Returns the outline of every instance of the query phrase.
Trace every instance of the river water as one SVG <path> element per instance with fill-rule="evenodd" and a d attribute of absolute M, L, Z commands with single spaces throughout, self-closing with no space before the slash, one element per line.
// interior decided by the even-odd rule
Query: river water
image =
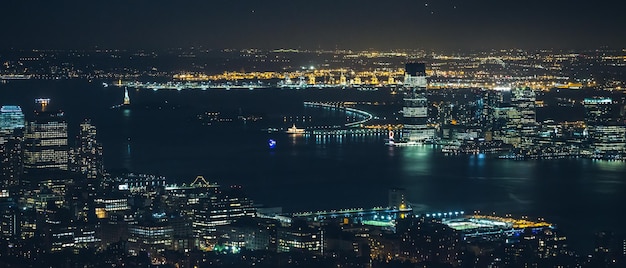
<path fill-rule="evenodd" d="M 110 109 L 123 101 L 123 90 L 116 87 L 102 87 L 100 82 L 72 81 L 10 81 L 0 85 L 0 105 L 22 105 L 28 119 L 34 106 L 33 98 L 51 97 L 51 107 L 65 110 L 71 135 L 76 135 L 79 121 L 89 117 L 98 129 L 98 140 L 103 144 L 105 165 L 109 171 L 131 170 L 135 172 L 165 175 L 170 182 L 190 182 L 198 175 L 223 185 L 240 184 L 256 202 L 270 206 L 282 206 L 285 211 L 298 211 L 387 205 L 387 189 L 394 187 L 406 188 L 409 200 L 417 209 L 425 212 L 472 211 L 507 213 L 540 217 L 556 224 L 569 235 L 575 247 L 586 251 L 592 245 L 588 241 L 597 230 L 610 230 L 620 232 L 626 209 L 626 163 L 577 159 L 517 161 L 496 159 L 483 155 L 461 156 L 445 156 L 430 146 L 398 148 L 384 146 L 384 136 L 322 137 L 291 136 L 283 133 L 269 133 L 260 130 L 269 127 L 284 128 L 294 125 L 305 127 L 342 123 L 345 119 L 342 114 L 304 107 L 302 101 L 398 101 L 386 91 L 363 91 L 332 89 L 318 90 L 286 90 L 274 89 L 256 90 L 158 91 L 129 89 L 132 103 L 129 109 Z M 220 112 L 222 118 L 233 118 L 240 114 L 263 116 L 259 122 L 214 122 L 209 126 L 196 116 L 206 112 Z M 277 141 L 274 149 L 268 148 L 268 138 Z"/>

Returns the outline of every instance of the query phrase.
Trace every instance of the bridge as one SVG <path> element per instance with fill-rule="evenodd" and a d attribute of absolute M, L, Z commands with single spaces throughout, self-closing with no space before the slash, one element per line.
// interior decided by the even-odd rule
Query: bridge
<path fill-rule="evenodd" d="M 352 128 L 350 129 L 320 129 L 308 130 L 305 134 L 317 136 L 320 135 L 341 136 L 356 135 L 387 135 L 389 130 L 383 129 L 373 129 Z"/>
<path fill-rule="evenodd" d="M 345 124 L 344 126 L 349 128 L 354 127 L 358 127 L 374 118 L 371 113 L 365 111 L 352 108 L 343 106 L 343 103 L 335 103 L 313 102 L 304 102 L 305 107 L 312 107 L 329 109 L 334 110 L 345 111 L 349 115 L 354 115 L 362 117 L 362 119 L 354 122 L 350 122 Z"/>

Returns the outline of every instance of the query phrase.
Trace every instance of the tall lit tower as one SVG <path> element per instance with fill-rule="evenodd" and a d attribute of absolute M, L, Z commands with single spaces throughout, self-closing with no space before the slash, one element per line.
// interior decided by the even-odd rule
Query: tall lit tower
<path fill-rule="evenodd" d="M 428 126 L 428 102 L 423 93 L 426 89 L 427 83 L 425 65 L 424 63 L 407 63 L 405 67 L 405 73 L 404 86 L 407 91 L 405 95 L 403 111 L 404 123 L 402 138 L 404 141 L 413 142 L 423 142 L 434 138 L 435 134 L 434 128 Z"/>
<path fill-rule="evenodd" d="M 77 147 L 73 156 L 73 164 L 72 168 L 85 175 L 89 179 L 99 178 L 103 174 L 102 155 L 102 146 L 96 141 L 96 128 L 89 119 L 85 119 L 80 125 L 80 130 Z"/>
<path fill-rule="evenodd" d="M 405 76 L 403 84 L 405 88 L 410 89 L 425 90 L 427 85 L 426 72 L 424 63 L 418 63 L 412 62 L 414 63 L 407 63 L 405 66 Z"/>
<path fill-rule="evenodd" d="M 30 169 L 55 169 L 68 170 L 68 139 L 67 124 L 64 119 L 64 113 L 60 112 L 35 112 L 35 120 L 27 124 L 24 136 L 24 167 L 27 172 Z"/>
<path fill-rule="evenodd" d="M 24 120 L 24 116 L 20 107 L 18 106 L 3 106 L 0 110 L 0 189 L 4 189 L 19 186 L 21 177 L 23 172 L 23 130 L 25 125 Z"/>
<path fill-rule="evenodd" d="M 125 91 L 123 104 L 126 105 L 130 105 L 130 99 L 129 94 L 127 88 L 125 88 Z"/>

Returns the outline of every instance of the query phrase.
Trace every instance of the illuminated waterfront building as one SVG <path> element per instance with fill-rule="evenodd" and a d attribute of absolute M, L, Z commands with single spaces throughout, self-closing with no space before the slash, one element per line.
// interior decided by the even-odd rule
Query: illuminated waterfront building
<path fill-rule="evenodd" d="M 502 107 L 505 101 L 505 95 L 510 95 L 510 88 L 502 87 L 498 87 L 490 90 L 484 90 L 481 92 L 482 102 L 482 112 L 480 120 L 480 124 L 487 130 L 493 130 L 497 128 L 496 123 L 496 109 Z"/>
<path fill-rule="evenodd" d="M 62 112 L 36 112 L 34 121 L 28 123 L 26 128 L 24 142 L 24 167 L 27 171 L 30 169 L 55 169 L 68 170 L 68 137 L 67 124 L 64 119 Z"/>
<path fill-rule="evenodd" d="M 531 88 L 518 88 L 513 90 L 512 89 L 511 104 L 516 109 L 519 116 L 510 122 L 516 129 L 520 137 L 520 146 L 525 147 L 534 146 L 534 138 L 537 134 L 538 125 L 536 119 L 536 106 L 535 108 L 536 94 Z"/>
<path fill-rule="evenodd" d="M 529 88 L 519 88 L 511 90 L 507 88 L 503 88 L 494 94 L 490 94 L 496 99 L 488 99 L 486 103 L 489 108 L 489 117 L 486 121 L 490 123 L 494 138 L 505 142 L 519 148 L 525 148 L 533 146 L 536 136 L 538 136 L 538 124 L 536 120 L 536 109 L 535 105 L 536 97 L 535 92 Z M 510 102 L 508 102 L 507 94 L 510 94 Z M 500 103 L 499 107 L 495 107 L 499 101 Z"/>
<path fill-rule="evenodd" d="M 583 105 L 585 108 L 585 122 L 589 125 L 595 125 L 604 124 L 608 123 L 612 121 L 612 108 L 613 102 L 611 98 L 585 98 L 583 101 Z"/>
<path fill-rule="evenodd" d="M 626 126 L 622 125 L 593 125 L 588 127 L 589 132 L 589 136 L 591 140 L 591 146 L 595 153 L 600 154 L 617 154 L 626 152 Z"/>
<path fill-rule="evenodd" d="M 433 139 L 435 135 L 435 131 L 433 127 L 428 126 L 428 100 L 424 97 L 423 92 L 426 88 L 427 85 L 425 63 L 407 63 L 405 69 L 405 75 L 404 86 L 407 91 L 404 100 L 403 114 L 404 120 L 404 125 L 402 135 L 402 139 L 409 142 L 422 142 Z"/>

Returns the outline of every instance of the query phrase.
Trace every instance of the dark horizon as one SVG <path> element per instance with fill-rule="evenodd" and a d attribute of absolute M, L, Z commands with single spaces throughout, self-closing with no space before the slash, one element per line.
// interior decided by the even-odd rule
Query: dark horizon
<path fill-rule="evenodd" d="M 95 3 L 69 0 L 51 2 L 43 1 L 35 5 L 30 2 L 9 0 L 0 13 L 0 22 L 3 26 L 3 41 L 0 48 L 81 49 L 96 47 L 115 49 L 161 49 L 177 47 L 243 48 L 362 49 L 420 48 L 429 49 L 497 49 L 510 48 L 533 49 L 589 49 L 607 46 L 617 48 L 626 47 L 626 36 L 620 34 L 620 29 L 626 28 L 626 22 L 619 13 L 626 8 L 626 4 L 619 2 L 597 1 L 578 6 L 572 2 L 542 2 L 535 0 L 522 3 L 490 0 L 480 1 L 415 1 L 399 0 L 384 4 L 377 1 L 342 1 L 338 3 L 322 0 L 316 2 L 282 1 L 261 2 L 244 0 L 240 1 L 112 1 Z"/>

